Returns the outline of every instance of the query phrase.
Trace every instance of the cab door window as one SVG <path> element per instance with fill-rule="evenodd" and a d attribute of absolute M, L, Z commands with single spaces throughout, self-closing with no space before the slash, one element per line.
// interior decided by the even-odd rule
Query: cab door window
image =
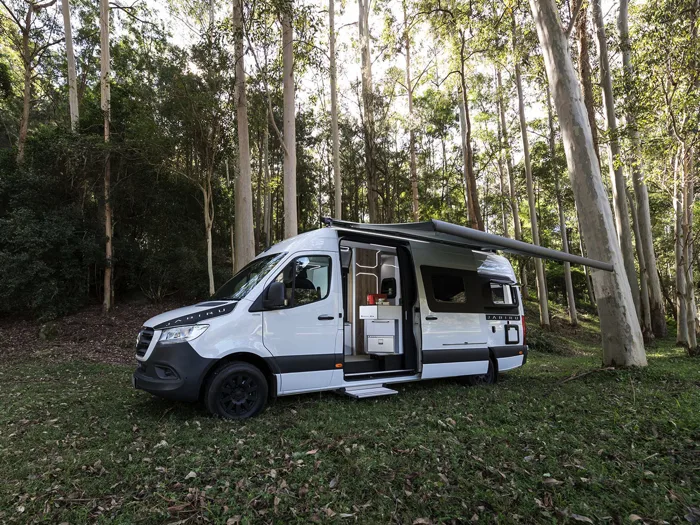
<path fill-rule="evenodd" d="M 313 303 L 324 299 L 328 296 L 331 280 L 331 258 L 327 256 L 301 256 L 294 259 L 276 276 L 275 281 L 284 283 L 285 289 L 285 307 L 289 308 Z"/>

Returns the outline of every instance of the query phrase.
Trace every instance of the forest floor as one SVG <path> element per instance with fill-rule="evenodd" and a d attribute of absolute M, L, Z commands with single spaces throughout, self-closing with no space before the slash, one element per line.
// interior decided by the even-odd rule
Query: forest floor
<path fill-rule="evenodd" d="M 164 401 L 131 388 L 134 337 L 141 322 L 164 307 L 120 306 L 111 318 L 105 319 L 93 308 L 43 328 L 34 323 L 0 323 L 5 347 L 0 358 L 0 523 L 64 523 L 109 522 L 134 523 L 224 523 L 305 522 L 425 524 L 449 522 L 697 523 L 700 518 L 700 368 L 668 339 L 648 349 L 649 367 L 643 370 L 602 370 L 596 320 L 589 316 L 576 331 L 558 319 L 551 334 L 530 328 L 534 347 L 524 368 L 501 375 L 497 386 L 471 388 L 454 379 L 399 385 L 399 395 L 373 400 L 356 401 L 330 393 L 281 398 L 259 417 L 242 423 L 211 419 L 200 406 Z"/>

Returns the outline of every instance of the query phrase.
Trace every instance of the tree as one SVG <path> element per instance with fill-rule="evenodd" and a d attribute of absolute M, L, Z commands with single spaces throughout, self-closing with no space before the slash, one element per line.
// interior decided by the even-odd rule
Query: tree
<path fill-rule="evenodd" d="M 372 66 L 370 48 L 369 10 L 369 0 L 358 0 L 359 19 L 358 23 L 361 59 L 361 81 L 365 151 L 365 163 L 367 178 L 367 195 L 369 219 L 370 223 L 379 223 L 379 204 L 378 199 L 379 193 L 376 166 L 375 151 L 376 147 L 375 142 L 376 135 L 374 111 L 374 99 L 372 83 Z"/>
<path fill-rule="evenodd" d="M 594 271 L 593 277 L 597 303 L 600 316 L 604 364 L 615 366 L 646 366 L 646 358 L 643 341 L 628 280 L 625 271 L 620 247 L 614 233 L 614 222 L 603 184 L 591 132 L 591 128 L 571 58 L 568 43 L 571 26 L 564 31 L 554 0 L 529 0 L 539 40 L 543 51 L 549 84 L 552 90 L 565 148 L 570 179 L 578 209 L 586 211 L 586 220 L 582 222 L 582 232 L 586 241 L 589 256 L 596 259 L 612 262 L 613 272 Z"/>
<path fill-rule="evenodd" d="M 11 5 L 8 0 L 0 0 L 10 19 L 18 29 L 18 33 L 6 30 L 4 24 L 0 25 L 0 32 L 5 33 L 20 57 L 23 68 L 23 90 L 22 107 L 17 144 L 17 164 L 23 164 L 25 155 L 25 146 L 29 130 L 30 110 L 32 102 L 32 85 L 34 81 L 35 71 L 50 47 L 60 42 L 62 38 L 55 38 L 56 25 L 53 17 L 44 17 L 41 25 L 35 24 L 42 13 L 55 4 L 57 0 L 51 0 L 41 3 L 32 0 L 15 5 Z"/>
<path fill-rule="evenodd" d="M 569 254 L 569 244 L 563 202 L 560 185 L 559 174 L 555 162 L 555 135 L 554 122 L 551 103 L 551 96 L 549 86 L 547 85 L 546 93 L 547 103 L 547 110 L 549 130 L 549 148 L 552 165 L 554 171 L 553 175 L 554 179 L 560 230 L 562 245 L 562 251 Z M 573 327 L 578 325 L 577 314 L 570 263 L 564 261 L 564 276 L 570 323 Z"/>
<path fill-rule="evenodd" d="M 340 161 L 338 119 L 337 84 L 336 47 L 335 16 L 335 5 L 334 0 L 329 0 L 329 44 L 330 66 L 331 123 L 332 155 L 335 200 L 335 218 L 342 219 L 343 212 L 342 191 L 342 181 L 340 167 Z"/>
<path fill-rule="evenodd" d="M 539 231 L 530 156 L 523 91 L 520 68 L 520 62 L 517 39 L 515 12 L 512 12 L 512 45 L 516 85 L 518 100 L 519 117 L 522 141 L 527 190 L 533 241 L 534 245 L 540 245 Z M 540 324 L 545 327 L 550 327 L 547 287 L 543 261 L 536 257 L 535 263 L 540 319 Z"/>
<path fill-rule="evenodd" d="M 235 62 L 235 104 L 236 108 L 239 168 L 235 188 L 235 271 L 240 270 L 255 257 L 255 246 L 253 230 L 252 188 L 246 90 L 246 76 L 244 64 L 243 21 L 243 0 L 233 0 L 233 30 L 235 42 L 234 58 Z"/>
<path fill-rule="evenodd" d="M 296 114 L 295 101 L 294 66 L 294 36 L 292 22 L 292 8 L 291 4 L 282 12 L 283 80 L 283 93 L 284 97 L 283 116 L 284 158 L 284 225 L 285 239 L 297 235 L 298 229 L 297 207 L 296 152 L 296 141 L 295 118 Z"/>
<path fill-rule="evenodd" d="M 406 87 L 408 98 L 409 128 L 409 162 L 411 182 L 412 208 L 413 222 L 419 222 L 419 208 L 418 177 L 416 162 L 415 133 L 413 119 L 413 94 L 414 88 L 411 77 L 411 41 L 407 11 L 406 0 L 402 0 L 404 23 L 404 33 L 405 55 L 406 66 L 405 70 L 406 82 Z"/>
<path fill-rule="evenodd" d="M 641 246 L 641 252 L 644 262 L 644 270 L 640 272 L 642 279 L 646 278 L 648 289 L 649 312 L 653 334 L 658 337 L 665 337 L 667 333 L 667 327 L 663 299 L 654 250 L 649 202 L 648 189 L 641 170 L 641 158 L 642 154 L 636 116 L 637 103 L 636 96 L 636 87 L 634 83 L 634 70 L 631 57 L 631 46 L 629 36 L 628 13 L 628 0 L 621 0 L 619 9 L 618 26 L 623 63 L 623 82 L 625 89 L 626 105 L 625 119 L 633 156 L 630 165 L 637 208 L 637 227 L 639 231 L 638 242 Z"/>
<path fill-rule="evenodd" d="M 100 46 L 101 52 L 100 56 L 101 72 L 101 108 L 103 116 L 105 150 L 104 169 L 104 222 L 105 244 L 105 263 L 103 297 L 103 310 L 106 314 L 110 311 L 113 301 L 112 280 L 113 246 L 112 209 L 110 193 L 111 189 L 111 163 L 109 150 L 111 113 L 110 88 L 111 78 L 109 0 L 100 0 Z"/>
<path fill-rule="evenodd" d="M 612 76 L 608 56 L 608 48 L 600 0 L 591 0 L 592 15 L 596 32 L 600 66 L 600 77 L 602 88 L 608 138 L 608 146 L 609 168 L 618 240 L 621 247 L 625 270 L 629 281 L 632 295 L 639 320 L 642 324 L 640 297 L 631 236 L 632 230 L 629 219 L 629 214 L 626 197 L 626 186 L 622 169 L 619 142 L 619 136 L 615 111 L 615 103 L 613 93 Z"/>
<path fill-rule="evenodd" d="M 62 11 L 64 23 L 64 28 L 66 52 L 67 62 L 70 121 L 72 130 L 76 131 L 79 119 L 79 110 L 77 86 L 77 78 L 75 57 L 74 53 L 71 23 L 70 5 L 69 0 L 62 0 Z"/>

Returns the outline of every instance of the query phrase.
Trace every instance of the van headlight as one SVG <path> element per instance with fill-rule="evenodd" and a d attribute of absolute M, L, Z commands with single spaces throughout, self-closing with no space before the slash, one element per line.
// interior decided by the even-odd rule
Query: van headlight
<path fill-rule="evenodd" d="M 164 344 L 177 343 L 187 341 L 192 341 L 204 333 L 208 329 L 209 325 L 204 325 L 199 324 L 195 325 L 190 325 L 180 326 L 166 329 L 160 334 L 159 342 Z"/>

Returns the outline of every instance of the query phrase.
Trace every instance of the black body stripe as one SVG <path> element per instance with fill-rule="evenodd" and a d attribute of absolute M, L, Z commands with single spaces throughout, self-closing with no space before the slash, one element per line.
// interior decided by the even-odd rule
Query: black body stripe
<path fill-rule="evenodd" d="M 503 358 L 512 357 L 520 355 L 525 355 L 527 351 L 527 346 L 521 345 L 509 345 L 505 346 L 491 347 L 492 352 L 496 358 Z"/>
<path fill-rule="evenodd" d="M 336 364 L 342 363 L 343 355 L 334 353 L 330 354 L 317 354 L 284 356 L 265 358 L 274 373 L 292 373 L 331 370 L 336 369 Z"/>
<path fill-rule="evenodd" d="M 482 348 L 467 348 L 457 349 L 435 350 L 423 350 L 423 364 L 435 364 L 459 362 L 484 361 L 489 359 L 489 350 L 486 346 Z"/>

